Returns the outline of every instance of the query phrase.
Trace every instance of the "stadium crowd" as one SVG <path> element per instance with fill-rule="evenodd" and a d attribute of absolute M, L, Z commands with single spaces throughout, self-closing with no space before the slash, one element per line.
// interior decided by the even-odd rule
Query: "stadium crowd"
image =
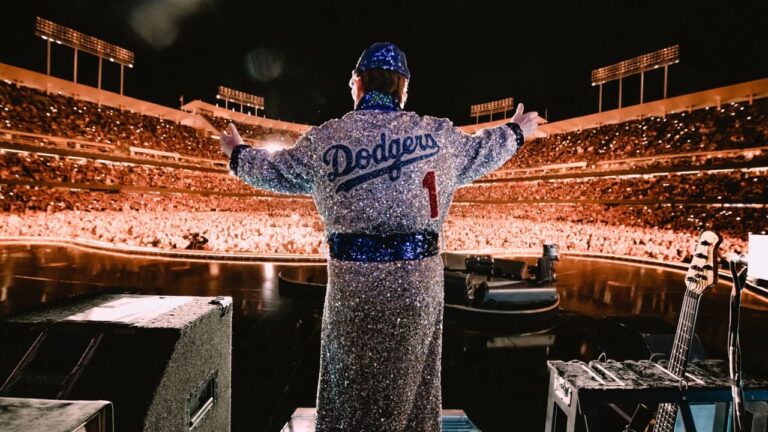
<path fill-rule="evenodd" d="M 768 231 L 767 171 L 746 168 L 763 166 L 768 157 L 764 149 L 713 157 L 703 155 L 674 157 L 683 153 L 761 147 L 768 141 L 768 99 L 742 103 L 623 122 L 581 131 L 558 134 L 525 145 L 503 170 L 534 170 L 546 165 L 581 162 L 580 172 L 690 166 L 692 173 L 641 175 L 486 183 L 475 183 L 459 190 L 445 226 L 444 243 L 449 251 L 495 248 L 538 249 L 545 240 L 559 243 L 564 251 L 609 253 L 675 261 L 683 260 L 694 246 L 699 229 L 718 229 L 725 237 L 724 251 L 744 252 L 747 233 Z M 324 227 L 311 199 L 276 197 L 248 186 L 224 171 L 182 169 L 145 163 L 133 163 L 0 151 L 0 236 L 34 236 L 82 238 L 125 245 L 175 249 L 193 247 L 222 252 L 323 254 Z M 130 145 L 198 157 L 223 159 L 218 142 L 208 137 L 209 133 L 158 118 L 0 82 L 0 128 L 115 145 L 123 154 Z M 243 136 L 258 141 L 293 142 L 299 135 L 262 127 L 239 124 Z M 215 128 L 224 128 L 228 121 L 213 116 L 207 119 Z M 717 202 L 717 205 L 670 204 L 686 200 Z M 620 205 L 577 203 L 613 200 L 630 201 Z M 537 200 L 562 201 L 566 204 L 541 204 Z M 729 168 L 700 173 L 703 167 Z M 152 188 L 151 192 L 131 191 L 136 187 Z M 631 158 L 664 157 L 648 161 Z"/>
<path fill-rule="evenodd" d="M 663 235 L 673 232 L 683 235 L 695 235 L 703 229 L 711 229 L 720 232 L 727 240 L 725 245 L 732 251 L 744 251 L 746 247 L 746 233 L 768 233 L 768 206 L 739 206 L 670 204 L 652 205 L 555 204 L 484 204 L 458 203 L 452 206 L 447 224 L 456 224 L 457 232 L 467 231 L 464 227 L 475 224 L 479 227 L 474 229 L 485 233 L 484 238 L 498 237 L 504 226 L 512 221 L 524 221 L 542 232 L 557 233 L 561 236 L 577 236 L 568 243 L 564 242 L 562 246 L 570 244 L 570 250 L 610 253 L 611 248 L 635 246 L 637 241 L 633 236 L 640 232 Z M 579 226 L 585 226 L 585 230 L 598 229 L 600 234 L 595 239 L 603 239 L 597 244 L 587 241 L 588 248 L 584 249 L 584 239 L 577 241 L 582 231 Z M 473 249 L 474 236 L 458 236 L 463 239 L 456 247 L 460 249 Z M 532 244 L 536 244 L 536 240 L 546 241 L 546 235 L 534 235 Z M 635 256 L 651 256 L 651 251 L 636 251 Z M 681 237 L 678 244 L 680 250 L 685 250 L 686 241 Z M 446 228 L 446 236 L 450 238 L 452 229 Z"/>
<path fill-rule="evenodd" d="M 576 131 L 555 134 L 525 145 L 501 170 L 506 170 L 585 161 L 590 165 L 601 162 L 719 150 L 763 147 L 768 145 L 768 97 L 749 103 L 745 102 L 669 114 L 664 117 L 648 117 Z M 135 146 L 199 157 L 217 159 L 223 158 L 217 141 L 208 137 L 206 132 L 155 117 L 129 111 L 116 109 L 58 94 L 48 94 L 44 91 L 0 81 L 0 128 L 111 144 L 124 148 Z M 300 137 L 298 133 L 246 124 L 236 123 L 244 137 L 260 141 L 271 141 L 290 144 Z M 224 129 L 230 120 L 203 115 L 216 129 Z M 650 161 L 624 163 L 627 168 L 644 166 Z M 714 163 L 714 159 L 703 163 Z"/>
<path fill-rule="evenodd" d="M 52 155 L 43 155 L 32 153 L 0 152 L 0 179 L 9 179 L 32 180 L 42 182 L 90 184 L 101 185 L 127 185 L 131 186 L 174 189 L 193 191 L 219 192 L 272 195 L 264 192 L 259 192 L 225 171 L 215 172 L 176 168 L 153 165 L 115 162 L 88 159 L 59 157 Z"/>
<path fill-rule="evenodd" d="M 679 171 L 690 171 L 739 168 L 753 166 L 766 166 L 768 162 L 768 147 L 764 148 L 750 149 L 735 152 L 729 151 L 719 153 L 704 152 L 686 156 L 682 155 L 664 155 L 648 158 L 600 161 L 589 164 L 570 164 L 508 169 L 499 169 L 483 177 L 483 180 L 492 180 L 507 179 L 511 180 L 528 179 L 536 176 L 567 175 L 582 175 L 594 173 L 614 173 L 619 174 L 666 171 L 672 172 Z"/>
<path fill-rule="evenodd" d="M 658 202 L 703 201 L 715 202 L 768 203 L 768 172 L 754 170 L 674 175 L 607 177 L 475 184 L 459 189 L 454 198 L 459 201 L 490 201 L 555 200 L 563 201 L 586 200 L 604 201 L 617 200 L 650 200 Z M 227 172 L 208 172 L 151 165 L 77 159 L 30 153 L 0 152 L 0 179 L 26 180 L 53 183 L 77 183 L 83 185 L 122 185 L 201 192 L 241 194 L 276 195 L 253 189 Z"/>
<path fill-rule="evenodd" d="M 505 164 L 501 169 L 510 169 L 579 162 L 615 161 L 634 158 L 697 152 L 760 147 L 768 145 L 768 98 L 754 100 L 752 104 L 746 102 L 727 104 L 717 108 L 713 107 L 669 114 L 664 117 L 652 116 L 637 120 L 632 120 L 576 131 L 554 134 L 523 146 L 514 158 Z"/>
<path fill-rule="evenodd" d="M 156 117 L 126 110 L 120 110 L 58 94 L 49 94 L 37 89 L 14 85 L 0 80 L 0 129 L 61 137 L 112 145 L 125 153 L 130 146 L 181 154 L 194 157 L 213 159 L 224 159 L 217 139 L 212 139 L 207 132 Z M 291 145 L 301 136 L 297 132 L 275 129 L 235 122 L 243 137 L 259 141 L 268 141 Z M 218 131 L 224 129 L 231 120 L 203 115 Z"/>
<path fill-rule="evenodd" d="M 0 202 L 4 203 L 0 217 L 0 236 L 32 235 L 37 236 L 78 237 L 120 244 L 166 248 L 187 248 L 190 234 L 198 233 L 208 239 L 205 249 L 222 252 L 286 253 L 322 253 L 323 225 L 311 199 L 285 198 L 235 197 L 165 193 L 102 192 L 28 186 L 0 186 Z M 746 232 L 765 232 L 768 228 L 768 207 L 737 207 L 681 205 L 635 206 L 623 205 L 613 206 L 581 204 L 508 204 L 480 205 L 457 203 L 451 208 L 445 230 L 446 247 L 451 251 L 487 248 L 537 248 L 543 241 L 557 241 L 565 251 L 629 254 L 633 256 L 678 261 L 684 258 L 697 231 L 706 228 L 719 230 L 726 238 L 724 250 L 744 252 Z"/>
<path fill-rule="evenodd" d="M 312 201 L 307 199 L 282 198 L 277 206 L 274 199 L 254 197 L 194 196 L 172 193 L 140 193 L 126 192 L 114 193 L 27 186 L 0 186 L 0 201 L 4 205 L 0 214 L 0 236 L 26 236 L 80 238 L 133 246 L 156 247 L 166 249 L 182 249 L 189 246 L 189 235 L 196 233 L 208 239 L 206 250 L 226 252 L 285 253 L 303 254 L 318 253 L 322 237 L 322 224 Z"/>
<path fill-rule="evenodd" d="M 124 153 L 131 146 L 176 153 L 198 157 L 214 159 L 224 159 L 217 140 L 207 137 L 205 132 L 167 120 L 126 110 L 120 110 L 58 94 L 48 94 L 43 91 L 27 87 L 19 86 L 0 81 L 0 128 L 3 129 L 75 139 L 113 145 Z"/>
<path fill-rule="evenodd" d="M 676 201 L 703 201 L 733 203 L 768 203 L 768 171 L 731 171 L 729 172 L 702 172 L 694 174 L 680 174 L 666 175 L 588 178 L 507 182 L 476 184 L 458 189 L 454 199 L 462 201 L 484 200 L 489 201 L 548 200 L 570 201 L 587 200 L 603 201 L 618 200 L 647 200 L 661 203 Z"/>
<path fill-rule="evenodd" d="M 218 130 L 225 130 L 230 122 L 235 124 L 239 134 L 246 139 L 263 142 L 276 142 L 288 146 L 294 144 L 300 137 L 301 133 L 285 130 L 279 130 L 252 124 L 248 124 L 220 117 L 203 114 L 203 117 L 213 126 Z"/>

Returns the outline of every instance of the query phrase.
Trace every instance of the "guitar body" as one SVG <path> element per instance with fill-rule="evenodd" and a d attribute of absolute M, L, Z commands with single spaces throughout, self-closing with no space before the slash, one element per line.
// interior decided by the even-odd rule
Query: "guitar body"
<path fill-rule="evenodd" d="M 704 290 L 716 284 L 718 275 L 718 249 L 722 240 L 717 233 L 710 231 L 704 231 L 701 235 L 685 278 L 686 288 L 684 299 L 668 365 L 668 370 L 677 377 L 684 377 L 694 332 L 699 303 Z M 653 432 L 673 432 L 677 415 L 678 405 L 670 403 L 659 404 Z"/>

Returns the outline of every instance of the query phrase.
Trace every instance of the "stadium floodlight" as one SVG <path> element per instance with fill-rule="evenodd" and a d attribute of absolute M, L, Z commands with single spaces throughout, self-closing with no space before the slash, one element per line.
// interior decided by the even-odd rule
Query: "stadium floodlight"
<path fill-rule="evenodd" d="M 593 70 L 591 75 L 592 79 L 592 85 L 600 84 L 660 67 L 676 63 L 679 61 L 679 44 L 646 54 L 608 66 Z"/>
<path fill-rule="evenodd" d="M 222 86 L 219 86 L 218 90 L 217 99 L 223 99 L 225 102 L 225 109 L 228 109 L 228 102 L 236 103 L 240 105 L 240 112 L 243 112 L 243 106 L 249 106 L 253 108 L 258 112 L 259 109 L 264 110 L 264 101 L 263 97 L 254 95 Z"/>
<path fill-rule="evenodd" d="M 132 68 L 134 64 L 134 52 L 106 42 L 100 39 L 90 36 L 40 17 L 36 17 L 35 30 L 35 35 L 47 41 L 47 74 L 50 75 L 50 57 L 51 43 L 63 44 L 74 48 L 74 82 L 77 82 L 77 59 L 78 51 L 83 51 L 99 57 L 98 88 L 101 88 L 102 62 L 104 58 L 119 64 L 121 68 L 120 94 L 123 94 L 124 66 Z"/>
<path fill-rule="evenodd" d="M 591 80 L 592 86 L 599 85 L 599 111 L 602 111 L 602 85 L 607 82 L 619 79 L 619 108 L 621 108 L 622 78 L 636 74 L 641 74 L 640 103 L 643 103 L 644 72 L 664 66 L 664 86 L 663 97 L 666 98 L 667 94 L 667 88 L 668 66 L 679 62 L 679 44 L 636 57 L 611 65 L 596 69 L 591 72 Z"/>
<path fill-rule="evenodd" d="M 475 117 L 476 123 L 479 122 L 479 117 L 485 115 L 490 115 L 492 120 L 494 113 L 503 112 L 506 118 L 506 112 L 512 109 L 514 105 L 514 98 L 510 97 L 507 98 L 480 104 L 471 105 L 470 110 L 471 117 Z"/>

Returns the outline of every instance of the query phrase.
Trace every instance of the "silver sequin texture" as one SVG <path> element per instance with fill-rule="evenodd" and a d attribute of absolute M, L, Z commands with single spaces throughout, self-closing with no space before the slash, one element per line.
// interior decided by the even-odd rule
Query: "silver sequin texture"
<path fill-rule="evenodd" d="M 440 233 L 456 187 L 468 183 L 497 168 L 513 155 L 521 143 L 510 128 L 503 125 L 482 130 L 472 135 L 461 132 L 448 120 L 401 111 L 354 111 L 308 131 L 294 147 L 273 153 L 254 148 L 244 149 L 238 156 L 237 176 L 253 186 L 279 192 L 312 195 L 328 232 L 387 234 L 430 230 Z M 440 383 L 440 364 L 442 337 L 443 283 L 442 263 L 438 255 L 421 260 L 372 263 L 348 262 L 329 259 L 328 268 L 329 277 L 321 335 L 321 363 L 317 399 L 317 431 L 439 431 L 441 398 Z M 429 171 L 434 171 L 437 192 L 438 216 L 431 219 L 429 193 L 424 181 Z M 406 143 L 425 142 L 427 135 L 437 143 L 439 150 L 425 146 L 408 153 L 402 151 Z M 376 163 L 371 157 L 383 134 L 389 156 Z M 356 155 L 362 150 L 361 163 L 349 165 L 344 155 Z M 362 175 L 349 191 L 338 185 Z M 392 163 L 401 163 L 400 170 L 387 170 Z M 344 146 L 346 151 L 329 152 L 334 146 Z M 338 175 L 332 175 L 334 156 Z M 422 155 L 418 162 L 404 163 Z"/>
<path fill-rule="evenodd" d="M 332 260 L 329 264 L 329 284 L 326 296 L 321 335 L 320 377 L 317 403 L 318 411 L 316 431 L 440 431 L 440 373 L 443 300 L 442 277 L 442 261 L 438 255 L 418 261 L 401 261 L 390 263 L 358 263 Z M 361 278 L 362 273 L 374 276 Z"/>

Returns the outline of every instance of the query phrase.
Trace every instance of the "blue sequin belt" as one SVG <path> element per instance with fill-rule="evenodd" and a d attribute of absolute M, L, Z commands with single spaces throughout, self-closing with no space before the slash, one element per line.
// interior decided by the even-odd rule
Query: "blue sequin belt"
<path fill-rule="evenodd" d="M 384 262 L 417 260 L 427 258 L 438 254 L 439 250 L 438 243 L 438 233 L 426 230 L 409 233 L 400 233 L 385 235 L 381 235 L 362 233 L 333 233 L 328 236 L 330 255 L 333 259 L 345 261 L 364 262 Z"/>

